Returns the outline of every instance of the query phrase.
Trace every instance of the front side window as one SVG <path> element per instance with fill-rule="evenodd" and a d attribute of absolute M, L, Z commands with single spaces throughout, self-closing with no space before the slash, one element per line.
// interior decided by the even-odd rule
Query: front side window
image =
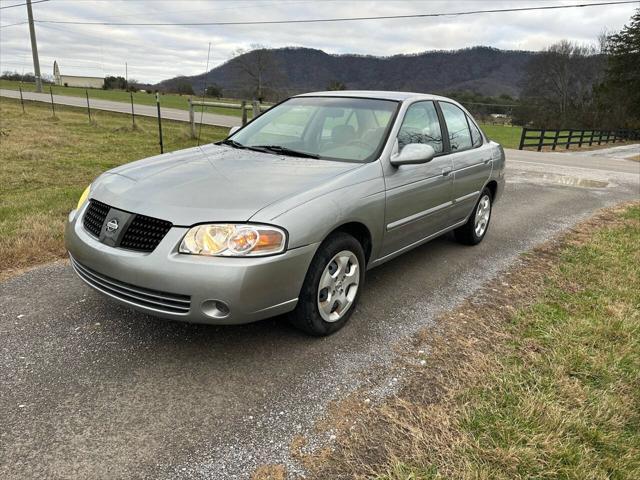
<path fill-rule="evenodd" d="M 364 162 L 373 160 L 380 152 L 398 107 L 398 102 L 385 100 L 335 97 L 297 97 L 288 100 L 266 112 L 232 136 L 225 142 L 238 148 L 248 148 L 286 154 L 333 160 Z"/>
<path fill-rule="evenodd" d="M 451 151 L 453 153 L 471 148 L 472 144 L 471 135 L 467 121 L 466 114 L 458 107 L 450 103 L 444 102 L 440 102 L 440 106 L 447 126 Z"/>
<path fill-rule="evenodd" d="M 399 151 L 408 144 L 413 143 L 421 143 L 431 145 L 437 154 L 443 151 L 442 133 L 435 105 L 432 101 L 425 101 L 415 103 L 409 106 L 398 134 L 398 139 Z"/>

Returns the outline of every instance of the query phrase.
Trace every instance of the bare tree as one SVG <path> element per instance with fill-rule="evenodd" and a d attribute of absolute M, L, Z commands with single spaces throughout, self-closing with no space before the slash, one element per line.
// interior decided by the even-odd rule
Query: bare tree
<path fill-rule="evenodd" d="M 593 125 L 597 123 L 597 110 L 595 106 L 594 86 L 599 84 L 603 78 L 605 63 L 604 57 L 598 53 L 596 47 L 580 45 L 564 40 L 551 46 L 533 58 L 528 67 L 522 96 L 525 112 L 524 117 L 541 127 L 550 128 L 561 128 Z"/>
<path fill-rule="evenodd" d="M 326 90 L 333 91 L 347 90 L 346 84 L 342 82 L 337 80 L 333 80 L 327 85 Z"/>
<path fill-rule="evenodd" d="M 245 87 L 249 89 L 252 96 L 258 100 L 263 101 L 269 92 L 273 92 L 279 89 L 284 79 L 284 75 L 281 67 L 278 61 L 270 50 L 263 45 L 253 44 L 250 49 L 239 49 L 234 52 L 232 63 L 239 79 Z"/>
<path fill-rule="evenodd" d="M 612 36 L 612 32 L 608 29 L 605 26 L 600 32 L 597 37 L 597 45 L 598 53 L 603 54 L 608 54 L 610 46 L 610 37 Z"/>

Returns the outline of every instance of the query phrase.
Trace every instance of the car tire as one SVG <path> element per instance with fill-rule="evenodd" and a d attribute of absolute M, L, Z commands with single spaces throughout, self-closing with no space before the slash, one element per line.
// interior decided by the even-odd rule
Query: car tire
<path fill-rule="evenodd" d="M 311 263 L 304 281 L 295 310 L 289 314 L 289 320 L 292 325 L 310 335 L 317 336 L 327 336 L 341 329 L 352 315 L 364 285 L 365 271 L 365 254 L 362 246 L 356 238 L 344 232 L 337 232 L 328 237 L 320 246 Z"/>
<path fill-rule="evenodd" d="M 464 245 L 475 245 L 481 242 L 485 236 L 488 230 L 492 211 L 492 195 L 489 189 L 485 188 L 480 195 L 472 213 L 466 223 L 462 226 L 454 230 L 455 239 Z"/>

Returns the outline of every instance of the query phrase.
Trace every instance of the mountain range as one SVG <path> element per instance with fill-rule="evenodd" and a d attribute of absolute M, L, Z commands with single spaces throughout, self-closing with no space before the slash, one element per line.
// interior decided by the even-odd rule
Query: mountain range
<path fill-rule="evenodd" d="M 436 93 L 468 91 L 488 96 L 506 94 L 516 97 L 520 94 L 522 81 L 527 64 L 536 53 L 527 51 L 514 51 L 478 46 L 454 51 L 429 51 L 416 54 L 381 57 L 350 54 L 330 54 L 317 49 L 291 47 L 267 50 L 272 72 L 267 72 L 274 80 L 280 96 L 309 91 L 326 90 L 332 84 L 340 83 L 347 89 L 380 90 L 394 90 Z M 264 49 L 250 51 L 234 58 L 204 74 L 176 77 L 159 83 L 156 88 L 170 90 L 181 84 L 189 83 L 196 92 L 201 92 L 206 84 L 222 87 L 225 96 L 246 96 L 246 77 L 243 73 L 243 67 L 259 60 L 265 53 Z"/>

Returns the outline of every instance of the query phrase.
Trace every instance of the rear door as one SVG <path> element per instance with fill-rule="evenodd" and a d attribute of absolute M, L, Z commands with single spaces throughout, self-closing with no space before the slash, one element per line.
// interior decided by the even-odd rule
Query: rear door
<path fill-rule="evenodd" d="M 450 102 L 440 101 L 439 105 L 443 116 L 449 141 L 453 168 L 453 205 L 451 211 L 453 223 L 464 219 L 471 211 L 475 205 L 481 190 L 488 180 L 492 169 L 492 152 L 490 146 L 484 140 L 477 125 L 461 108 Z"/>
<path fill-rule="evenodd" d="M 382 256 L 391 254 L 436 233 L 449 225 L 449 208 L 452 203 L 452 162 L 450 156 L 446 154 L 443 133 L 434 101 L 420 101 L 409 106 L 405 114 L 396 140 L 398 152 L 409 143 L 423 143 L 432 145 L 437 155 L 427 163 L 414 165 L 388 166 L 385 172 L 386 196 L 386 227 L 384 237 Z"/>

